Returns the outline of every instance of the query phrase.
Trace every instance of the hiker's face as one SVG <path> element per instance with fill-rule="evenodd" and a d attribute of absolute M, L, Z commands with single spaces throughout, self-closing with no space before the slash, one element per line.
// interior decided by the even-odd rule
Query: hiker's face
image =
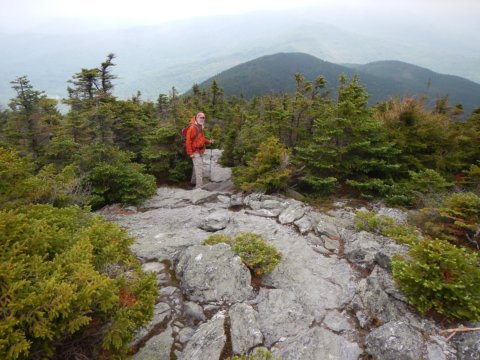
<path fill-rule="evenodd" d="M 205 116 L 203 115 L 199 115 L 197 118 L 197 123 L 203 126 L 205 122 Z"/>

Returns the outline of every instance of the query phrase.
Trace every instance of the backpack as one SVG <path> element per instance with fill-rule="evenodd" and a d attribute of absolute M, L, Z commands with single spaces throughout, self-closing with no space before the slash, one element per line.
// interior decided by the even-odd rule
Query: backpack
<path fill-rule="evenodd" d="M 194 142 L 200 134 L 200 133 L 194 124 L 190 124 L 186 127 L 181 129 L 181 136 L 182 144 L 185 154 L 187 153 L 186 150 L 186 138 L 187 130 L 192 126 L 194 126 L 196 131 L 196 135 L 194 139 Z"/>

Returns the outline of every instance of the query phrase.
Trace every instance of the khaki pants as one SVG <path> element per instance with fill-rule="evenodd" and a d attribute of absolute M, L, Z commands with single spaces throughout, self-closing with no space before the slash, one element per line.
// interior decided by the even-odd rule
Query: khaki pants
<path fill-rule="evenodd" d="M 195 184 L 195 188 L 199 188 L 203 186 L 203 156 L 197 152 L 196 152 L 192 158 L 193 166 L 191 181 L 192 184 Z"/>

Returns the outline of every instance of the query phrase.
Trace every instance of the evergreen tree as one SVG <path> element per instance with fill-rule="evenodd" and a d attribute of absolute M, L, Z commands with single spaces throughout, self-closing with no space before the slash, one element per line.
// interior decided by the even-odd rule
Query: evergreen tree
<path fill-rule="evenodd" d="M 248 161 L 247 166 L 243 167 L 238 167 L 234 169 L 233 177 L 235 184 L 245 191 L 260 190 L 270 192 L 286 190 L 291 170 L 289 167 L 289 153 L 285 146 L 279 143 L 277 137 L 271 136 L 264 141 L 259 147 L 257 152 L 254 158 Z"/>
<path fill-rule="evenodd" d="M 70 82 L 74 87 L 68 87 L 69 98 L 64 102 L 71 106 L 71 112 L 67 118 L 71 122 L 69 123 L 76 143 L 80 138 L 90 141 L 94 140 L 106 144 L 113 144 L 113 133 L 112 129 L 115 118 L 115 112 L 113 107 L 115 102 L 115 98 L 112 94 L 113 88 L 112 80 L 116 79 L 116 76 L 111 73 L 112 67 L 116 65 L 113 63 L 114 55 L 110 53 L 104 62 L 102 62 L 99 68 L 87 69 L 82 69 L 80 73 L 76 73 Z"/>
<path fill-rule="evenodd" d="M 472 164 L 476 164 L 480 159 L 480 108 L 477 108 L 465 122 L 457 125 L 459 128 L 459 136 L 456 137 L 459 142 L 457 152 L 461 152 L 461 157 L 463 161 L 464 166 L 468 167 Z"/>
<path fill-rule="evenodd" d="M 156 104 L 157 114 L 158 115 L 160 119 L 164 119 L 168 111 L 169 101 L 168 96 L 162 93 L 158 96 Z"/>
<path fill-rule="evenodd" d="M 210 90 L 211 94 L 210 113 L 212 118 L 216 118 L 220 117 L 223 105 L 223 89 L 220 88 L 215 80 L 212 83 Z"/>
<path fill-rule="evenodd" d="M 16 97 L 11 100 L 9 105 L 11 110 L 5 125 L 8 140 L 17 148 L 24 151 L 32 155 L 34 159 L 37 159 L 42 151 L 53 136 L 56 129 L 60 121 L 60 115 L 56 109 L 56 101 L 47 98 L 44 92 L 35 90 L 26 76 L 22 76 L 11 82 L 12 86 L 16 93 Z"/>
<path fill-rule="evenodd" d="M 298 73 L 295 74 L 296 87 L 296 91 L 291 105 L 291 109 L 289 129 L 289 134 L 286 145 L 293 148 L 303 140 L 309 137 L 312 131 L 313 124 L 315 117 L 315 111 L 319 106 L 322 107 L 326 100 L 327 92 L 319 92 L 326 87 L 326 82 L 323 76 L 319 76 L 314 82 L 306 81 L 302 75 Z M 286 108 L 286 102 L 284 99 L 284 108 Z"/>
<path fill-rule="evenodd" d="M 137 155 L 137 159 L 140 159 L 140 154 L 146 143 L 145 137 L 156 125 L 158 121 L 155 114 L 155 110 L 153 105 L 148 103 L 143 103 L 140 101 L 126 100 L 128 101 L 116 101 L 113 105 L 114 120 L 112 124 L 114 143 L 121 149 L 131 151 Z"/>
<path fill-rule="evenodd" d="M 407 177 L 408 171 L 420 171 L 430 168 L 442 174 L 455 174 L 463 168 L 462 161 L 458 156 L 458 137 L 457 124 L 446 114 L 427 110 L 424 103 L 425 99 L 418 100 L 411 98 L 403 99 L 392 99 L 378 107 L 375 115 L 384 125 L 392 142 L 402 151 L 399 160 L 402 175 Z"/>
<path fill-rule="evenodd" d="M 7 144 L 7 127 L 9 116 L 9 112 L 6 110 L 1 108 L 1 105 L 0 107 L 0 146 L 6 146 Z"/>
<path fill-rule="evenodd" d="M 312 140 L 308 145 L 298 147 L 296 157 L 299 164 L 306 166 L 304 180 L 307 186 L 314 190 L 327 191 L 332 191 L 336 183 L 345 184 L 358 191 L 364 196 L 368 194 L 382 195 L 388 190 L 388 186 L 398 166 L 395 162 L 395 157 L 398 153 L 388 141 L 386 134 L 380 123 L 373 118 L 367 106 L 368 95 L 360 84 L 357 77 L 348 83 L 346 77 L 341 76 L 337 103 L 332 106 L 323 105 L 322 111 L 314 122 Z"/>

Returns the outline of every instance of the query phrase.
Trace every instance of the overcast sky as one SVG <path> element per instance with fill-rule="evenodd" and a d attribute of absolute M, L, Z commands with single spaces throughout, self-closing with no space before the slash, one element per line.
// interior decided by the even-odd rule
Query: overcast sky
<path fill-rule="evenodd" d="M 386 17 L 401 13 L 419 17 L 423 16 L 438 24 L 447 23 L 451 26 L 457 25 L 466 31 L 479 29 L 471 29 L 477 24 L 480 17 L 480 0 L 329 0 L 200 0 L 40 0 L 2 0 L 0 16 L 0 31 L 7 32 L 41 31 L 42 26 L 57 21 L 78 18 L 96 23 L 100 22 L 105 26 L 150 25 L 165 22 L 204 16 L 220 15 L 243 14 L 254 11 L 271 11 L 298 8 L 316 8 L 324 11 L 325 16 L 330 11 L 346 10 L 346 14 L 362 16 L 362 12 L 374 16 L 381 16 Z"/>

